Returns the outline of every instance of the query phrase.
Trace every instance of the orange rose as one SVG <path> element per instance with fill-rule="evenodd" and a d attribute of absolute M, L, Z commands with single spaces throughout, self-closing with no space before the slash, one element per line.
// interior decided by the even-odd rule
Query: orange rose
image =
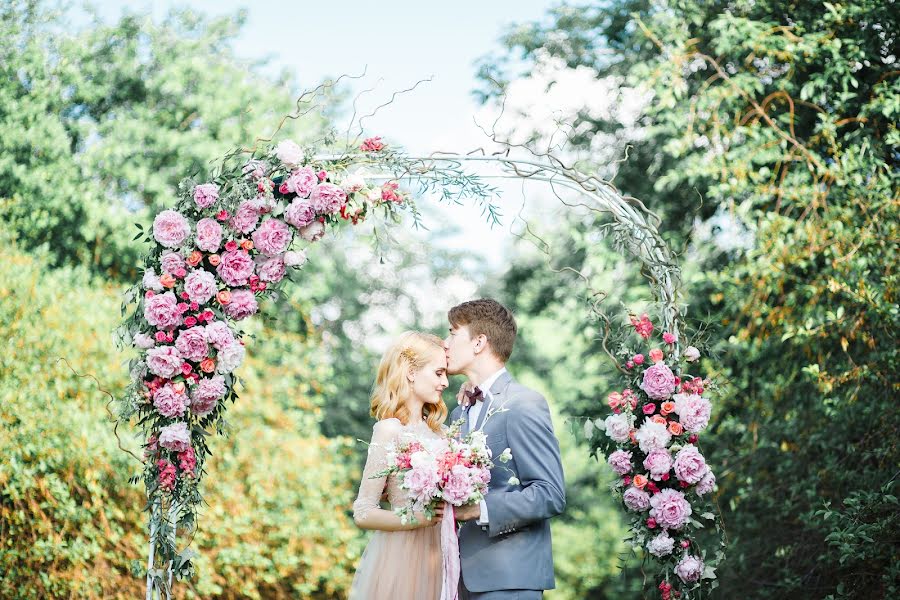
<path fill-rule="evenodd" d="M 221 258 L 218 254 L 213 254 L 208 256 L 209 263 L 213 266 L 217 266 L 220 264 Z"/>
<path fill-rule="evenodd" d="M 215 361 L 211 358 L 205 358 L 200 364 L 200 368 L 203 372 L 207 373 L 211 373 L 215 371 Z"/>
<path fill-rule="evenodd" d="M 618 392 L 613 392 L 608 395 L 607 402 L 610 408 L 615 408 L 622 403 L 622 395 Z"/>
<path fill-rule="evenodd" d="M 682 425 L 678 422 L 673 421 L 669 423 L 668 430 L 673 435 L 680 435 L 683 433 L 683 429 Z"/>
<path fill-rule="evenodd" d="M 216 297 L 218 302 L 223 305 L 227 305 L 231 300 L 231 292 L 227 290 L 222 290 L 217 293 Z"/>
<path fill-rule="evenodd" d="M 642 475 L 635 475 L 633 479 L 633 485 L 638 488 L 643 488 L 648 482 L 647 478 Z"/>
<path fill-rule="evenodd" d="M 203 254 L 199 251 L 194 250 L 185 261 L 191 266 L 195 266 L 201 262 L 203 258 Z"/>
<path fill-rule="evenodd" d="M 651 419 L 654 422 L 659 423 L 665 425 L 667 424 L 667 420 L 662 416 L 658 414 L 653 416 Z"/>
<path fill-rule="evenodd" d="M 638 444 L 638 443 L 635 436 L 636 430 L 631 430 L 629 433 L 629 437 L 633 444 Z"/>
<path fill-rule="evenodd" d="M 664 355 L 662 350 L 655 348 L 649 351 L 649 356 L 654 363 L 658 363 L 662 361 Z"/>
<path fill-rule="evenodd" d="M 661 408 L 661 414 L 664 416 L 669 414 L 673 412 L 675 407 L 675 403 L 671 401 L 667 401 L 662 403 Z"/>
<path fill-rule="evenodd" d="M 248 251 L 252 249 L 253 247 L 253 242 L 250 240 L 245 240 L 240 243 L 240 247 L 245 250 Z"/>
<path fill-rule="evenodd" d="M 165 272 L 160 278 L 160 284 L 167 288 L 171 288 L 175 286 L 176 282 L 175 278 L 171 275 Z"/>

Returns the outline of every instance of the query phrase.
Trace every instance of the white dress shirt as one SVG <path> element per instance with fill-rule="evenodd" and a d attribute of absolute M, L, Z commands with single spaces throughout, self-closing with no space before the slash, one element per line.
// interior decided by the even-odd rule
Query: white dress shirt
<path fill-rule="evenodd" d="M 481 411 L 484 410 L 486 405 L 490 405 L 492 398 L 490 388 L 502 374 L 506 372 L 506 368 L 504 366 L 478 385 L 483 394 L 483 400 L 474 404 L 469 410 L 467 419 L 470 425 L 470 431 L 474 431 L 474 426 L 478 421 Z M 475 522 L 480 526 L 487 526 L 489 523 L 487 506 L 485 500 L 480 500 L 480 506 L 481 512 L 480 516 Z"/>

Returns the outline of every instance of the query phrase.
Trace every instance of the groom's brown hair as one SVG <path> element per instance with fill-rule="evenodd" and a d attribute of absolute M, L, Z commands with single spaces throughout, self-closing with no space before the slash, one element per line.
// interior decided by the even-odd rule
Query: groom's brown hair
<path fill-rule="evenodd" d="M 485 335 L 492 351 L 505 364 L 509 359 L 512 352 L 517 333 L 517 326 L 511 311 L 506 307 L 495 300 L 487 298 L 483 298 L 462 303 L 450 309 L 448 313 L 448 319 L 452 327 L 468 326 L 470 334 L 473 338 L 479 335 Z"/>

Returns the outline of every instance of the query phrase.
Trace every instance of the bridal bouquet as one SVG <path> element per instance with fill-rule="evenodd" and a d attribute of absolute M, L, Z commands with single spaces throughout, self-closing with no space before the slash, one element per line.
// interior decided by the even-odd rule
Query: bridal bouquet
<path fill-rule="evenodd" d="M 631 316 L 629 330 L 640 338 L 639 346 L 633 347 L 633 338 L 624 340 L 619 351 L 625 377 L 624 388 L 608 394 L 607 403 L 612 412 L 608 417 L 585 423 L 586 433 L 590 439 L 595 426 L 607 435 L 595 442 L 606 454 L 608 463 L 617 476 L 614 488 L 631 517 L 631 541 L 660 563 L 661 581 L 658 587 L 664 600 L 688 598 L 705 583 L 711 589 L 716 588 L 715 567 L 724 556 L 722 549 L 704 543 L 697 538 L 706 525 L 714 524 L 721 537 L 721 529 L 708 498 L 715 489 L 716 479 L 699 447 L 700 436 L 709 423 L 712 405 L 708 397 L 713 382 L 693 373 L 701 351 L 690 345 L 679 354 L 676 335 L 666 332 L 662 334 L 661 344 L 650 342 L 655 328 L 648 315 Z"/>

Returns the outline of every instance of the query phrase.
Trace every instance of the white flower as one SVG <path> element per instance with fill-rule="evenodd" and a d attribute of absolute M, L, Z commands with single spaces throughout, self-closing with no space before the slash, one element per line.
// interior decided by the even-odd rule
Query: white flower
<path fill-rule="evenodd" d="M 700 351 L 696 347 L 692 346 L 688 346 L 685 350 L 683 354 L 684 358 L 689 362 L 694 362 L 699 359 L 700 355 Z"/>
<path fill-rule="evenodd" d="M 382 190 L 379 188 L 369 188 L 365 193 L 366 199 L 372 202 L 380 202 L 382 199 Z"/>
<path fill-rule="evenodd" d="M 511 448 L 506 448 L 501 454 L 498 458 L 499 461 L 503 463 L 509 462 L 512 458 Z"/>
<path fill-rule="evenodd" d="M 245 354 L 244 346 L 238 342 L 232 342 L 223 347 L 217 354 L 218 361 L 217 370 L 220 373 L 229 373 L 235 370 L 242 362 Z"/>
<path fill-rule="evenodd" d="M 304 227 L 299 230 L 302 238 L 309 242 L 316 242 L 324 236 L 325 228 L 323 224 L 319 221 L 314 221 L 314 222 Z"/>
<path fill-rule="evenodd" d="M 486 434 L 482 431 L 478 430 L 469 434 L 470 445 L 476 448 L 486 448 L 487 446 Z"/>
<path fill-rule="evenodd" d="M 343 180 L 341 184 L 342 189 L 349 194 L 362 190 L 366 185 L 366 175 L 360 168 L 353 173 L 346 176 Z"/>
<path fill-rule="evenodd" d="M 300 165 L 304 159 L 304 154 L 301 148 L 294 142 L 290 140 L 284 140 L 277 145 L 274 150 L 276 157 L 288 167 L 295 167 Z"/>
<path fill-rule="evenodd" d="M 144 349 L 148 349 L 154 347 L 155 343 L 154 339 L 150 336 L 146 334 L 142 333 L 136 333 L 133 338 L 133 345 L 138 348 Z"/>
<path fill-rule="evenodd" d="M 510 485 L 520 485 L 520 480 L 516 477 L 514 476 L 509 478 L 508 483 Z"/>
<path fill-rule="evenodd" d="M 286 267 L 298 267 L 302 266 L 306 263 L 307 259 L 306 253 L 302 250 L 298 251 L 289 251 L 284 253 L 283 260 Z"/>
<path fill-rule="evenodd" d="M 624 442 L 628 440 L 631 429 L 631 425 L 626 414 L 622 413 L 608 416 L 604 422 L 606 434 L 612 439 L 617 442 Z"/>
<path fill-rule="evenodd" d="M 151 290 L 158 292 L 163 290 L 163 287 L 160 282 L 159 278 L 155 273 L 153 269 L 147 269 L 144 273 L 142 281 L 142 285 L 144 289 Z"/>
<path fill-rule="evenodd" d="M 593 422 L 589 419 L 587 419 L 584 424 L 584 434 L 585 438 L 589 440 L 592 436 L 595 428 Z"/>
<path fill-rule="evenodd" d="M 665 448 L 671 440 L 671 435 L 667 429 L 666 425 L 652 421 L 646 420 L 636 432 L 635 437 L 639 444 L 641 451 L 648 455 L 653 450 L 659 448 Z"/>

